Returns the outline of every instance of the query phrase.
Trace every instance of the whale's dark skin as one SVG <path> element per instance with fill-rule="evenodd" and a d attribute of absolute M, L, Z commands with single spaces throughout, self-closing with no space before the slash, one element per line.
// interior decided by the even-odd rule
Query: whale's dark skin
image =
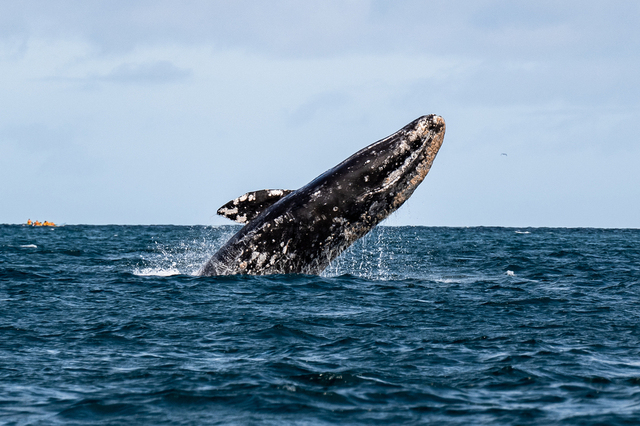
<path fill-rule="evenodd" d="M 411 195 L 427 174 L 443 141 L 445 130 L 445 121 L 437 115 L 426 115 L 415 120 L 395 133 L 361 150 L 296 191 L 264 190 L 246 194 L 220 208 L 219 213 L 246 225 L 218 250 L 198 273 L 205 276 L 237 274 L 319 274 L 342 252 L 401 206 Z"/>

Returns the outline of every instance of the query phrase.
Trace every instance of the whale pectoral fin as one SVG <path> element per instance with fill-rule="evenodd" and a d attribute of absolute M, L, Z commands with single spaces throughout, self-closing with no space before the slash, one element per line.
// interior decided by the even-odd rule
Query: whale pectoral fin
<path fill-rule="evenodd" d="M 228 218 L 239 223 L 245 224 L 252 220 L 269 207 L 293 191 L 291 190 L 271 189 L 262 190 L 249 192 L 235 199 L 230 201 L 218 209 L 217 214 Z"/>

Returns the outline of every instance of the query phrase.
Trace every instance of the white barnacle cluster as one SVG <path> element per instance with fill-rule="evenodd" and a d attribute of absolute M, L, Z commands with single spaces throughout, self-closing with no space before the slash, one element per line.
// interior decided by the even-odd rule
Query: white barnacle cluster
<path fill-rule="evenodd" d="M 356 232 L 356 228 L 353 226 L 349 227 L 346 227 L 343 231 L 343 235 L 345 240 L 350 243 L 355 241 L 359 238 L 359 234 Z"/>
<path fill-rule="evenodd" d="M 280 196 L 284 195 L 284 191 L 282 190 L 268 190 L 268 196 L 272 197 L 275 196 Z"/>
<path fill-rule="evenodd" d="M 413 130 L 407 132 L 407 137 L 410 142 L 413 142 L 418 139 L 423 137 L 428 131 L 428 120 L 425 118 L 419 120 Z"/>
<path fill-rule="evenodd" d="M 251 255 L 250 262 L 251 262 L 255 263 L 258 267 L 262 267 L 263 263 L 264 264 L 267 259 L 267 253 L 257 251 L 253 251 Z"/>
<path fill-rule="evenodd" d="M 223 207 L 218 210 L 218 214 L 220 214 L 231 219 L 236 221 L 240 223 L 245 223 L 247 220 L 247 218 L 246 214 L 245 214 L 241 216 L 238 215 L 239 212 L 237 207 L 229 208 L 227 207 Z M 233 204 L 237 205 L 238 204 L 235 199 Z"/>
<path fill-rule="evenodd" d="M 223 207 L 219 209 L 219 212 L 224 215 L 227 216 L 233 215 L 238 213 L 238 207 L 230 208 Z"/>
<path fill-rule="evenodd" d="M 402 138 L 400 141 L 398 148 L 399 153 L 401 154 L 411 150 L 411 148 L 409 144 L 408 145 L 407 140 L 406 138 Z M 418 138 L 413 138 L 413 140 L 411 140 L 411 138 L 408 139 L 411 141 L 414 141 Z"/>
<path fill-rule="evenodd" d="M 343 225 L 349 222 L 343 217 L 334 217 L 332 220 L 332 222 L 339 225 Z"/>

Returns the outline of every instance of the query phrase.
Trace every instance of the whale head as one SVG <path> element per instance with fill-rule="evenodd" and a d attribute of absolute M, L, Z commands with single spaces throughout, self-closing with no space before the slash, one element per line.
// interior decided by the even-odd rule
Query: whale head
<path fill-rule="evenodd" d="M 325 212 L 339 218 L 341 210 L 345 222 L 366 232 L 401 206 L 411 195 L 426 176 L 442 144 L 446 127 L 443 117 L 431 114 L 418 118 L 393 134 L 364 148 L 320 176 L 298 191 L 309 191 L 310 202 L 306 207 L 312 207 L 315 212 L 326 210 L 326 206 L 330 206 L 333 213 Z"/>

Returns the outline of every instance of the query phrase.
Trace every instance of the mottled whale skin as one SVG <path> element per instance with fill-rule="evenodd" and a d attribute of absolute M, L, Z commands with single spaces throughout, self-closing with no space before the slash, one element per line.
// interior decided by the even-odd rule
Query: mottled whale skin
<path fill-rule="evenodd" d="M 267 274 L 319 274 L 342 252 L 401 206 L 411 195 L 427 174 L 443 141 L 446 123 L 439 115 L 426 115 L 415 120 L 391 135 L 364 148 L 298 190 L 265 190 L 248 193 L 220 207 L 219 213 L 246 225 L 223 245 L 201 269 L 199 273 L 204 276 L 238 274 L 262 275 Z"/>

